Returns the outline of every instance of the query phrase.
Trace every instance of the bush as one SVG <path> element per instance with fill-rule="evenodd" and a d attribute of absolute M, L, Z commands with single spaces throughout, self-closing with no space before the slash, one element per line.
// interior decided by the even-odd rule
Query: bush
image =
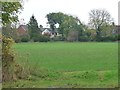
<path fill-rule="evenodd" d="M 3 41 L 2 46 L 2 81 L 11 81 L 23 78 L 24 74 L 23 73 L 24 70 L 23 67 L 16 63 L 15 58 L 16 60 L 16 55 L 12 49 L 12 45 L 14 42 L 12 38 L 6 38 L 4 35 L 2 38 L 2 43 Z"/>
<path fill-rule="evenodd" d="M 26 42 L 30 41 L 30 38 L 28 37 L 23 37 L 21 40 L 21 42 Z"/>
<path fill-rule="evenodd" d="M 33 37 L 33 41 L 36 42 L 46 42 L 50 41 L 50 38 L 48 36 L 38 35 L 40 36 Z"/>
<path fill-rule="evenodd" d="M 46 42 L 50 41 L 50 37 L 41 35 L 39 39 L 39 42 Z"/>
<path fill-rule="evenodd" d="M 19 38 L 17 38 L 15 39 L 15 43 L 17 43 L 21 42 L 20 36 Z"/>
<path fill-rule="evenodd" d="M 27 38 L 23 38 L 22 37 L 21 42 L 28 42 L 30 40 Z"/>
<path fill-rule="evenodd" d="M 90 41 L 90 40 L 91 39 L 86 36 L 80 36 L 79 39 L 79 41 L 85 42 Z"/>
<path fill-rule="evenodd" d="M 120 34 L 118 34 L 118 40 L 120 40 Z"/>
<path fill-rule="evenodd" d="M 30 41 L 30 36 L 29 35 L 25 35 L 20 37 L 21 38 L 21 42 L 26 42 Z"/>
<path fill-rule="evenodd" d="M 52 39 L 54 41 L 62 41 L 63 40 L 62 36 L 57 36 Z"/>
<path fill-rule="evenodd" d="M 117 35 L 113 36 L 101 37 L 95 40 L 97 41 L 101 42 L 99 41 L 103 42 L 105 41 L 106 42 L 113 41 L 117 41 L 118 40 L 118 36 Z"/>
<path fill-rule="evenodd" d="M 13 44 L 13 40 L 10 38 L 6 38 L 4 35 L 2 38 L 3 43 L 2 44 L 2 80 L 5 81 L 9 81 L 14 79 L 15 78 L 14 73 L 14 57 L 15 59 L 13 51 L 11 49 L 11 45 Z"/>
<path fill-rule="evenodd" d="M 38 42 L 39 41 L 39 37 L 34 37 L 31 39 L 35 42 Z"/>
<path fill-rule="evenodd" d="M 73 42 L 74 41 L 78 41 L 78 31 L 69 31 L 69 32 L 66 39 L 67 39 L 67 41 Z"/>

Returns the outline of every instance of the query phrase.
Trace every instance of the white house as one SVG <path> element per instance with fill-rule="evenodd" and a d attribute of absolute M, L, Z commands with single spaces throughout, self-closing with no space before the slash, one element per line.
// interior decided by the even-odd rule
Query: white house
<path fill-rule="evenodd" d="M 58 33 L 56 29 L 56 32 L 51 32 L 53 31 L 49 28 L 45 28 L 42 32 L 42 35 L 49 35 L 51 39 L 52 38 L 53 38 L 57 36 L 61 36 L 62 35 Z"/>
<path fill-rule="evenodd" d="M 52 35 L 52 32 L 50 30 L 46 29 L 42 32 L 42 36 L 43 35 L 47 34 Z"/>

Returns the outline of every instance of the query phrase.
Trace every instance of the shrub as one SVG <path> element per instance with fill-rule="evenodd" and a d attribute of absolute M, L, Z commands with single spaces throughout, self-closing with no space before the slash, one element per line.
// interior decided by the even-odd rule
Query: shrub
<path fill-rule="evenodd" d="M 24 77 L 23 72 L 23 67 L 16 63 L 15 59 L 16 57 L 14 51 L 12 49 L 12 45 L 14 42 L 12 38 L 7 38 L 4 36 L 2 36 L 2 43 L 3 41 L 2 46 L 2 81 L 11 81 L 16 80 L 20 78 L 22 78 L 22 74 Z"/>
<path fill-rule="evenodd" d="M 26 36 L 22 36 L 21 41 L 22 42 L 26 42 L 30 41 L 30 36 L 28 35 L 24 35 Z"/>
<path fill-rule="evenodd" d="M 36 42 L 46 42 L 50 41 L 50 38 L 48 36 L 38 35 L 40 36 L 33 37 L 33 41 Z"/>
<path fill-rule="evenodd" d="M 38 42 L 39 40 L 39 38 L 38 37 L 34 37 L 32 38 L 34 42 Z"/>
<path fill-rule="evenodd" d="M 120 34 L 118 34 L 118 40 L 120 40 Z"/>
<path fill-rule="evenodd" d="M 66 39 L 67 39 L 67 41 L 73 42 L 74 41 L 78 41 L 78 31 L 69 31 L 68 35 Z"/>
<path fill-rule="evenodd" d="M 28 42 L 30 40 L 27 38 L 23 38 L 22 37 L 21 42 Z"/>
<path fill-rule="evenodd" d="M 15 39 L 15 43 L 17 43 L 21 42 L 21 41 L 20 37 L 19 37 Z"/>
<path fill-rule="evenodd" d="M 116 36 L 113 36 L 101 37 L 95 40 L 97 41 L 106 42 L 113 41 L 117 41 L 118 39 L 118 35 L 114 35 Z"/>
<path fill-rule="evenodd" d="M 2 39 L 3 43 L 2 44 L 2 77 L 3 81 L 9 81 L 14 79 L 15 78 L 14 73 L 14 54 L 12 50 L 11 49 L 11 45 L 13 44 L 13 40 L 11 38 L 7 38 L 3 36 Z"/>
<path fill-rule="evenodd" d="M 50 37 L 49 36 L 45 36 L 41 35 L 39 39 L 39 42 L 46 42 L 50 41 Z"/>
<path fill-rule="evenodd" d="M 21 40 L 21 42 L 26 42 L 30 41 L 30 39 L 26 37 L 23 37 Z"/>
<path fill-rule="evenodd" d="M 63 40 L 62 36 L 56 36 L 56 37 L 52 39 L 55 41 L 62 41 Z"/>
<path fill-rule="evenodd" d="M 79 39 L 79 41 L 85 42 L 90 41 L 90 40 L 91 39 L 86 36 L 80 36 Z"/>
<path fill-rule="evenodd" d="M 120 35 L 119 34 L 114 36 L 114 41 L 116 41 L 120 40 Z"/>

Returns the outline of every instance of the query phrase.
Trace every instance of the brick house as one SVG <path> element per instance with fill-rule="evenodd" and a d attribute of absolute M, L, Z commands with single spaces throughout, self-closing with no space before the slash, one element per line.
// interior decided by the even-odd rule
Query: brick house
<path fill-rule="evenodd" d="M 17 30 L 18 36 L 23 36 L 28 34 L 28 29 L 26 25 L 20 25 Z"/>

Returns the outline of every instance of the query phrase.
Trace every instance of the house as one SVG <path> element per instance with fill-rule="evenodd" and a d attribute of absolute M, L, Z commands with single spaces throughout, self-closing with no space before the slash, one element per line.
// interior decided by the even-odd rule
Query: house
<path fill-rule="evenodd" d="M 56 28 L 55 32 L 51 31 L 53 30 L 49 28 L 43 28 L 42 35 L 50 36 L 50 38 L 53 38 L 58 35 L 57 30 Z"/>
<path fill-rule="evenodd" d="M 58 32 L 57 27 L 53 33 L 53 30 L 50 28 L 42 28 L 42 31 L 41 29 L 40 34 L 47 36 L 50 36 L 48 37 L 53 38 L 57 36 L 59 36 L 61 35 L 57 32 L 57 30 Z M 28 29 L 27 25 L 20 25 L 17 30 L 18 36 L 23 36 L 28 34 Z"/>
<path fill-rule="evenodd" d="M 119 34 L 120 34 L 120 25 L 116 25 L 115 30 L 116 28 L 116 33 Z"/>
<path fill-rule="evenodd" d="M 120 25 L 115 25 L 113 29 L 113 32 L 111 33 L 116 34 L 120 34 Z"/>
<path fill-rule="evenodd" d="M 52 35 L 52 31 L 48 28 L 44 28 L 42 32 L 42 35 L 46 35 L 46 34 L 51 36 Z"/>
<path fill-rule="evenodd" d="M 17 30 L 18 36 L 21 36 L 29 34 L 28 33 L 28 27 L 25 25 L 20 25 Z"/>

